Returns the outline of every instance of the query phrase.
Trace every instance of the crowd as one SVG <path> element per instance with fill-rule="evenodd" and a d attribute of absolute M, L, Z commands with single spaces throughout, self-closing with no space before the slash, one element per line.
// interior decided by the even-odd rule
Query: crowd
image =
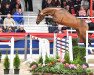
<path fill-rule="evenodd" d="M 66 9 L 72 14 L 76 16 L 81 16 L 81 17 L 85 16 L 89 16 L 91 14 L 88 13 L 89 11 L 90 6 L 89 8 L 90 4 L 90 1 L 89 3 L 90 0 L 43 0 L 42 3 L 42 9 L 46 8 L 47 7 L 61 7 Z M 94 6 L 93 7 L 94 9 Z"/>
<path fill-rule="evenodd" d="M 24 24 L 23 12 L 22 9 L 21 0 L 10 0 L 12 1 L 8 0 L 2 0 L 1 3 L 0 11 L 0 15 L 3 15 L 1 16 L 0 17 L 0 27 L 1 31 L 0 32 L 25 32 L 23 24 Z"/>
<path fill-rule="evenodd" d="M 43 9 L 47 7 L 59 7 L 64 8 L 73 15 L 77 17 L 87 17 L 90 16 L 90 0 L 42 0 L 42 9 Z M 90 28 L 94 30 L 93 24 L 94 26 L 94 20 L 92 19 L 93 20 L 89 19 L 84 19 L 86 18 L 82 19 L 85 20 L 86 21 L 86 23 L 87 21 L 90 26 Z M 46 24 L 50 24 L 54 26 L 55 25 L 57 24 L 52 23 L 52 22 L 51 18 L 46 18 L 45 21 L 46 19 Z M 54 28 L 50 28 L 49 31 L 52 32 L 54 32 L 51 30 L 55 29 L 57 31 L 58 28 L 56 27 Z M 93 11 L 94 9 L 94 0 L 93 1 L 93 7 L 92 5 Z M 61 30 L 64 29 L 63 30 L 68 28 L 70 27 L 66 27 L 66 28 L 61 28 Z M 94 11 L 93 12 L 93 17 L 94 15 Z"/>
<path fill-rule="evenodd" d="M 0 25 L 0 29 L 1 29 L 0 31 L 2 30 L 2 32 L 20 32 L 19 30 L 22 29 L 24 29 L 22 25 L 24 25 L 24 18 L 22 17 L 23 15 L 21 0 L 2 0 L 0 6 L 0 14 L 1 16 L 2 14 L 2 18 L 0 15 L 0 23 L 1 24 L 3 25 Z M 90 16 L 90 8 L 89 10 L 90 6 L 90 2 L 89 1 L 91 0 L 42 0 L 42 9 L 46 8 L 47 7 L 59 7 L 64 8 L 73 15 L 79 17 L 83 17 Z M 53 22 L 54 21 L 50 18 L 46 18 L 46 20 L 45 18 L 46 24 L 54 26 L 54 27 L 51 28 L 50 26 L 49 30 L 53 30 L 49 32 L 51 32 L 58 29 L 56 26 L 57 24 Z M 24 0 L 25 4 L 26 11 L 29 10 L 29 11 L 33 11 L 32 0 Z M 94 0 L 93 2 L 93 10 L 94 8 Z M 25 32 L 24 30 L 21 30 L 21 32 Z M 94 15 L 94 10 L 93 12 L 93 17 Z M 20 27 L 21 25 L 21 29 Z"/>

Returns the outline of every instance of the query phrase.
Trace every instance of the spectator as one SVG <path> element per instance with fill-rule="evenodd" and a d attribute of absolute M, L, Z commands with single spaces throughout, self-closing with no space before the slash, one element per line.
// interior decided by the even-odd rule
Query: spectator
<path fill-rule="evenodd" d="M 76 16 L 75 8 L 73 7 L 72 6 L 70 11 L 72 15 Z"/>
<path fill-rule="evenodd" d="M 46 8 L 47 2 L 47 0 L 42 0 L 42 9 Z"/>
<path fill-rule="evenodd" d="M 0 29 L 0 33 L 3 33 L 3 30 L 1 26 Z"/>
<path fill-rule="evenodd" d="M 21 0 L 16 0 L 16 4 L 18 4 L 18 6 L 21 10 L 22 7 L 21 4 Z M 15 6 L 16 8 L 16 5 Z"/>
<path fill-rule="evenodd" d="M 4 20 L 4 29 L 8 28 L 6 27 L 9 26 L 13 26 L 14 27 L 15 26 L 15 22 L 11 16 L 11 14 L 7 14 L 7 16 Z"/>
<path fill-rule="evenodd" d="M 12 14 L 14 9 L 15 9 L 16 4 L 16 0 L 11 0 L 10 5 L 11 14 Z"/>
<path fill-rule="evenodd" d="M 24 0 L 25 2 L 26 11 L 29 10 L 29 11 L 33 11 L 33 9 L 32 0 Z"/>
<path fill-rule="evenodd" d="M 15 32 L 14 27 L 8 26 L 6 30 L 4 31 L 10 33 L 11 32 Z"/>
<path fill-rule="evenodd" d="M 79 16 L 78 12 L 80 9 L 81 4 L 81 0 L 75 0 L 74 3 L 74 7 L 76 16 Z"/>
<path fill-rule="evenodd" d="M 46 8 L 47 7 L 53 7 L 54 6 L 52 2 L 52 0 L 47 0 Z"/>
<path fill-rule="evenodd" d="M 80 17 L 84 17 L 87 16 L 86 10 L 85 10 L 83 6 L 81 6 L 79 12 L 78 12 Z"/>
<path fill-rule="evenodd" d="M 66 5 L 65 8 L 69 13 L 70 11 L 70 6 L 68 5 Z"/>
<path fill-rule="evenodd" d="M 86 22 L 88 23 L 89 27 L 90 30 L 94 30 L 94 19 L 92 18 L 90 19 L 87 19 Z M 90 16 L 90 9 L 88 9 L 87 12 L 87 16 Z M 93 7 L 92 13 L 92 17 L 93 17 L 94 17 L 94 9 Z"/>
<path fill-rule="evenodd" d="M 13 16 L 14 21 L 18 24 L 23 24 L 24 22 L 23 18 L 23 14 L 22 9 L 19 8 L 18 11 L 17 11 L 13 14 L 14 18 Z"/>
<path fill-rule="evenodd" d="M 18 9 L 19 8 L 22 9 L 21 1 L 19 0 L 11 0 L 11 6 L 10 4 L 11 14 L 13 14 L 15 9 L 16 9 L 16 5 Z"/>
<path fill-rule="evenodd" d="M 18 12 L 19 6 L 17 3 L 16 6 L 13 10 L 12 13 L 13 15 L 17 10 Z"/>
<path fill-rule="evenodd" d="M 81 3 L 81 7 L 82 5 L 85 9 L 86 11 L 89 7 L 89 3 L 88 0 L 82 0 Z"/>
<path fill-rule="evenodd" d="M 20 25 L 16 32 L 26 33 L 25 32 L 23 25 Z"/>
<path fill-rule="evenodd" d="M 8 15 L 6 14 L 10 13 L 10 4 L 8 3 L 6 3 L 5 8 L 2 14 L 4 15 Z"/>
<path fill-rule="evenodd" d="M 64 7 L 68 4 L 66 3 L 68 2 L 64 1 L 61 0 L 61 7 L 64 8 L 66 8 Z"/>
<path fill-rule="evenodd" d="M 90 16 L 90 9 L 88 9 L 87 12 L 87 16 Z M 94 18 L 94 9 L 92 9 L 92 15 Z"/>
<path fill-rule="evenodd" d="M 11 3 L 10 2 L 9 0 L 2 0 L 1 2 L 1 6 L 2 12 L 4 10 L 7 3 Z"/>
<path fill-rule="evenodd" d="M 74 2 L 71 1 L 73 0 L 67 0 L 67 5 L 69 5 L 71 9 L 71 7 L 74 7 Z"/>
<path fill-rule="evenodd" d="M 52 3 L 54 7 L 61 7 L 61 2 L 58 0 L 52 0 Z"/>

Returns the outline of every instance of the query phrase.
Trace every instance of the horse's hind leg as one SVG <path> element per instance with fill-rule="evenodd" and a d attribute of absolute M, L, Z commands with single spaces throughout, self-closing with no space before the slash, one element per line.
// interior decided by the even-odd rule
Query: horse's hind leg
<path fill-rule="evenodd" d="M 86 35 L 85 31 L 81 30 L 83 29 L 80 29 L 76 30 L 78 35 L 81 41 L 82 40 L 83 40 L 85 47 L 86 45 Z"/>
<path fill-rule="evenodd" d="M 80 34 L 81 37 L 84 42 L 84 43 L 86 47 L 86 31 L 81 31 Z M 91 46 L 91 40 L 89 39 L 88 38 L 89 46 Z"/>

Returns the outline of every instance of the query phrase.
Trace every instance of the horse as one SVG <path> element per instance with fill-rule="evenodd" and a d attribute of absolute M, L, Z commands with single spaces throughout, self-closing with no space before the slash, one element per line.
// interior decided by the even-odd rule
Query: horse
<path fill-rule="evenodd" d="M 87 23 L 85 21 L 74 16 L 65 9 L 63 8 L 53 7 L 49 7 L 47 8 L 46 8 L 42 10 L 39 12 L 36 20 L 36 24 L 38 24 L 46 17 L 44 16 L 48 16 L 48 15 L 52 17 L 53 21 L 57 23 L 58 24 L 67 26 L 72 28 L 76 30 L 77 33 L 79 38 L 82 39 L 86 47 L 86 30 L 87 32 L 89 28 Z M 91 42 L 89 38 L 89 43 L 91 46 Z"/>

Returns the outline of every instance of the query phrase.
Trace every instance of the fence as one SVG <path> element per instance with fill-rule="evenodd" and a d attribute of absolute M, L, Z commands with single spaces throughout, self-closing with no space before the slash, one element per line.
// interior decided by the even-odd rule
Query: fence
<path fill-rule="evenodd" d="M 69 52 L 70 60 L 73 61 L 73 57 L 72 44 L 72 37 L 70 36 L 65 39 L 61 37 L 57 37 L 56 33 L 55 35 L 54 33 L 54 55 L 56 55 L 56 50 L 58 52 L 59 50 L 61 60 L 64 58 L 64 54 L 63 52 L 65 52 L 67 50 Z M 63 56 L 63 58 L 61 57 Z M 63 54 L 63 55 L 62 55 L 62 54 Z"/>
<path fill-rule="evenodd" d="M 90 33 L 94 33 L 94 31 L 86 31 L 86 61 L 88 64 L 89 59 L 93 59 L 94 61 L 94 55 L 89 54 L 88 51 L 89 49 L 92 53 L 92 51 L 94 48 L 94 46 L 89 46 L 88 41 L 89 36 L 87 35 Z M 89 63 L 89 66 L 94 66 L 94 63 Z"/>

